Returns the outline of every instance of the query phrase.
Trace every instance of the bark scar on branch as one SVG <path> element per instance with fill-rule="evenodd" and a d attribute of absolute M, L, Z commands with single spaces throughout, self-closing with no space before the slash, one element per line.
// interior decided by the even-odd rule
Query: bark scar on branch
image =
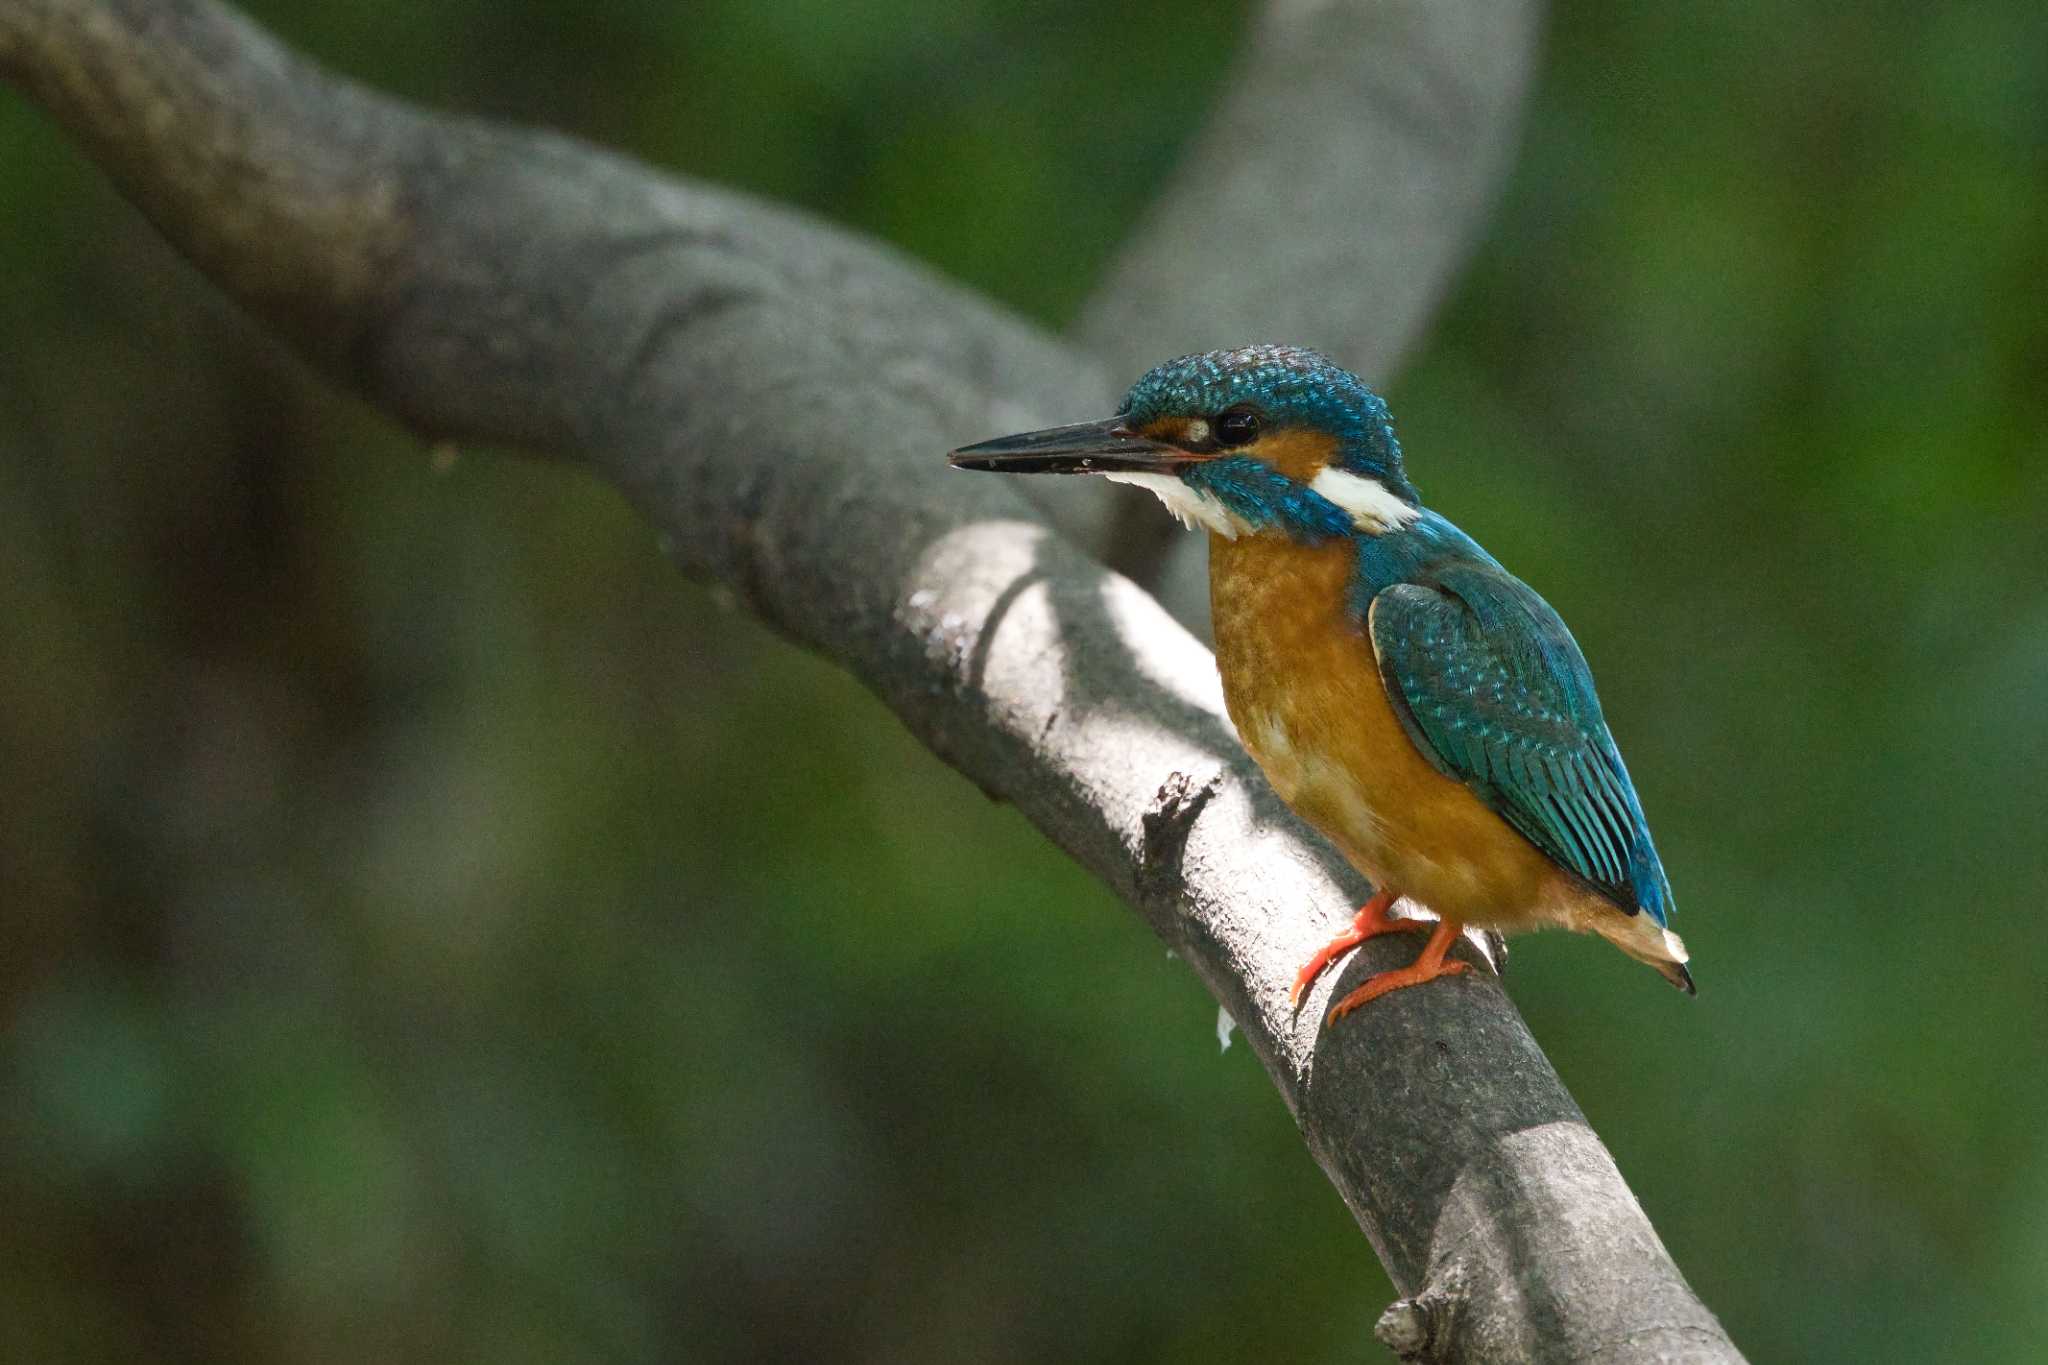
<path fill-rule="evenodd" d="M 1143 815 L 1142 876 L 1170 894 L 1182 885 L 1182 867 L 1190 834 L 1204 807 L 1215 797 L 1223 782 L 1222 774 L 1213 774 L 1198 784 L 1184 772 L 1174 770 L 1160 787 L 1151 806 Z"/>

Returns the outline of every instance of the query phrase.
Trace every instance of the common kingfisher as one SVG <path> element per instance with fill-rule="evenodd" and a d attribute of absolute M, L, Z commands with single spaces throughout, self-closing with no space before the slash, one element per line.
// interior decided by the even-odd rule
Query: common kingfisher
<path fill-rule="evenodd" d="M 1674 902 L 1639 800 L 1604 718 L 1586 660 L 1557 612 L 1448 519 L 1424 506 L 1407 476 L 1386 403 L 1355 376 L 1311 349 L 1264 345 L 1184 356 L 1145 373 L 1110 418 L 986 441 L 950 453 L 955 467 L 999 472 L 1092 474 L 1150 489 L 1186 525 L 1208 531 L 1213 633 L 1228 712 L 1244 744 L 1283 801 L 1329 839 L 1376 889 L 1353 923 L 1302 967 L 1290 997 L 1296 1002 L 1333 960 L 1377 934 L 1429 927 L 1390 913 L 1403 895 L 1434 912 L 1438 921 L 1413 965 L 1377 974 L 1334 1006 L 1330 1022 L 1388 992 L 1466 970 L 1445 955 L 1466 924 L 1505 932 L 1550 926 L 1595 932 L 1693 994 L 1684 944 L 1667 926 Z"/>

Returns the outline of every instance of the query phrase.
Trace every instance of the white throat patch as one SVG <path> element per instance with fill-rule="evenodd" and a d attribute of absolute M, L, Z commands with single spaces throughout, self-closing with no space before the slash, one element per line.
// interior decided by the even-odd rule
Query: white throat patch
<path fill-rule="evenodd" d="M 1112 481 L 1144 488 L 1154 493 L 1173 515 L 1188 527 L 1207 529 L 1231 541 L 1253 528 L 1210 494 L 1190 486 L 1173 474 L 1133 472 L 1107 472 L 1103 476 Z"/>
<path fill-rule="evenodd" d="M 1419 510 L 1396 496 L 1380 480 L 1351 473 L 1332 466 L 1326 466 L 1309 485 L 1310 489 L 1352 516 L 1355 526 L 1361 531 L 1376 534 L 1405 527 L 1419 515 Z"/>

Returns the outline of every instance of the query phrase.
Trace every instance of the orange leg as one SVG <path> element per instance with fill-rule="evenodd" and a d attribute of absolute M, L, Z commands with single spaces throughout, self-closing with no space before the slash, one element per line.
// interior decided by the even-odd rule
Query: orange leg
<path fill-rule="evenodd" d="M 1446 953 L 1462 932 L 1462 925 L 1453 920 L 1440 920 L 1416 962 L 1408 967 L 1382 972 L 1370 978 L 1361 986 L 1338 1002 L 1328 1015 L 1327 1024 L 1334 1025 L 1342 1016 L 1379 997 L 1398 989 L 1465 972 L 1469 966 L 1465 962 L 1445 959 Z"/>
<path fill-rule="evenodd" d="M 1371 938 L 1387 932 L 1419 931 L 1429 927 L 1421 923 L 1392 917 L 1389 912 L 1396 898 L 1395 892 L 1382 890 L 1373 896 L 1358 913 L 1351 926 L 1320 949 L 1300 971 L 1290 993 L 1290 1003 L 1298 1005 L 1302 996 L 1326 968 L 1336 959 Z"/>

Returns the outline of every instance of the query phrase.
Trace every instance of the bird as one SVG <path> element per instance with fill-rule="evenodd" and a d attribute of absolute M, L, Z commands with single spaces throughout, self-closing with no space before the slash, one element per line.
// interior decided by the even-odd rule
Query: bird
<path fill-rule="evenodd" d="M 1304 964 L 1289 995 L 1296 1008 L 1323 972 L 1359 944 L 1388 932 L 1429 932 L 1412 964 L 1376 974 L 1333 1005 L 1327 1024 L 1390 992 L 1465 972 L 1467 964 L 1446 955 L 1466 925 L 1503 933 L 1555 926 L 1599 935 L 1691 996 L 1696 991 L 1683 941 L 1668 928 L 1675 902 L 1637 793 L 1604 716 L 1587 661 L 1557 611 L 1449 519 L 1425 505 L 1408 475 L 1387 404 L 1356 375 L 1311 348 L 1256 345 L 1181 356 L 1143 374 L 1111 417 L 987 440 L 949 452 L 951 466 L 978 472 L 1088 474 L 1148 489 L 1185 525 L 1207 532 L 1214 650 L 1228 713 L 1244 746 L 1283 801 L 1338 849 L 1375 889 L 1352 923 Z M 1392 912 L 1401 897 L 1434 913 L 1434 927 Z"/>

